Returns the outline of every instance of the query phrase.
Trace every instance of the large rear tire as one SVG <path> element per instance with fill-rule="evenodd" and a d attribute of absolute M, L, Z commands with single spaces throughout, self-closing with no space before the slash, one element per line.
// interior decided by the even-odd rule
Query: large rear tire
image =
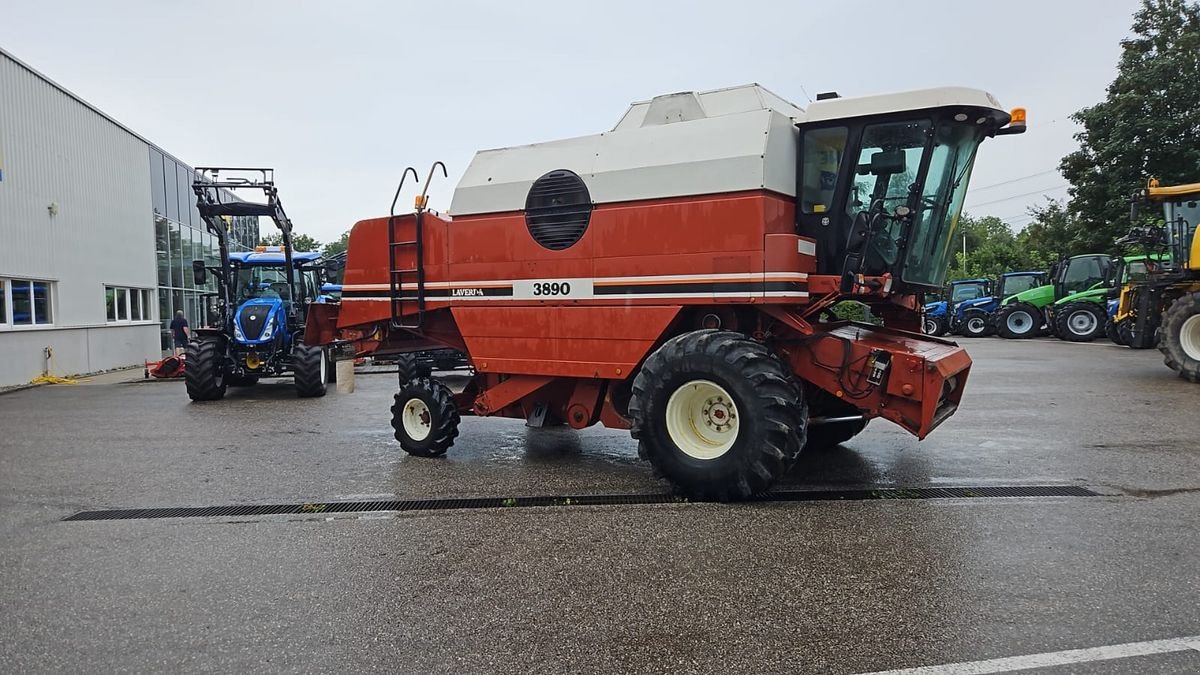
<path fill-rule="evenodd" d="M 1200 293 L 1190 293 L 1175 300 L 1167 310 L 1159 334 L 1159 348 L 1164 356 L 1164 363 L 1184 378 L 1192 382 L 1200 382 Z"/>
<path fill-rule="evenodd" d="M 1074 342 L 1091 342 L 1103 332 L 1105 324 L 1107 318 L 1103 307 L 1096 302 L 1073 302 L 1055 310 L 1056 335 L 1062 340 Z"/>
<path fill-rule="evenodd" d="M 695 498 L 725 500 L 746 498 L 767 491 L 793 464 L 806 440 L 807 410 L 802 392 L 784 365 L 761 344 L 740 333 L 702 329 L 670 339 L 649 356 L 635 378 L 629 409 L 634 438 L 639 440 L 639 453 L 652 464 L 657 474 L 671 482 L 678 491 Z"/>
<path fill-rule="evenodd" d="M 227 387 L 224 370 L 224 340 L 212 338 L 199 338 L 190 342 L 186 349 L 185 383 L 188 396 L 194 401 L 202 401 L 219 400 L 225 395 Z"/>
<path fill-rule="evenodd" d="M 394 433 L 403 450 L 411 455 L 422 457 L 434 457 L 442 455 L 451 447 L 459 432 L 460 416 L 450 391 L 444 384 L 426 376 L 417 378 L 401 384 L 391 409 Z"/>
<path fill-rule="evenodd" d="M 1009 339 L 1028 339 L 1036 336 L 1043 322 L 1043 316 L 1040 310 L 1026 303 L 1014 303 L 1003 308 L 998 312 L 996 319 L 996 331 L 1000 336 Z"/>
<path fill-rule="evenodd" d="M 318 397 L 325 396 L 329 365 L 326 350 L 319 346 L 309 346 L 298 342 L 294 347 L 292 357 L 293 378 L 297 394 L 301 397 Z"/>

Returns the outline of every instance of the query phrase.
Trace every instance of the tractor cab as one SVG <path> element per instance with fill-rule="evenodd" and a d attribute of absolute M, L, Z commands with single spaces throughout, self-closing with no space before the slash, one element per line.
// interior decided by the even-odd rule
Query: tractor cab
<path fill-rule="evenodd" d="M 1118 244 L 1143 244 L 1149 252 L 1156 250 L 1167 255 L 1168 261 L 1165 268 L 1175 271 L 1200 269 L 1200 238 L 1196 237 L 1197 226 L 1200 221 L 1200 183 L 1161 187 L 1156 179 L 1151 179 L 1147 188 L 1135 192 L 1131 199 L 1131 219 L 1136 227 Z M 1164 220 L 1161 227 L 1137 227 L 1140 205 L 1150 202 L 1161 202 Z"/>
<path fill-rule="evenodd" d="M 1025 131 L 1025 111 L 1019 108 L 1005 114 L 991 95 L 970 89 L 936 89 L 863 99 L 842 99 L 826 94 L 808 108 L 800 127 L 797 219 L 799 234 L 818 240 L 818 273 L 841 275 L 843 293 L 854 293 L 861 278 L 888 278 L 894 291 L 916 293 L 941 288 L 959 236 L 959 218 L 978 145 L 986 138 Z"/>
<path fill-rule="evenodd" d="M 280 246 L 259 246 L 255 251 L 230 253 L 230 259 L 234 282 L 234 338 L 237 343 L 249 346 L 285 341 L 290 326 L 302 326 L 307 303 L 318 300 L 322 279 L 321 254 L 317 252 L 292 252 L 293 282 L 289 284 L 285 257 Z"/>
<path fill-rule="evenodd" d="M 944 335 L 955 330 L 956 325 L 957 308 L 965 303 L 991 294 L 992 283 L 990 279 L 981 278 L 951 281 L 947 286 L 942 298 L 924 305 L 925 317 L 923 324 L 923 333 L 935 335 Z"/>
<path fill-rule="evenodd" d="M 1014 272 L 1001 275 L 996 287 L 995 297 L 1001 299 L 1032 289 L 1040 287 L 1048 284 L 1048 275 L 1044 272 Z"/>
<path fill-rule="evenodd" d="M 1075 294 L 1106 287 L 1113 271 L 1114 261 L 1110 256 L 1101 254 L 1086 254 L 1065 259 L 1057 267 L 1052 282 L 1054 289 L 1054 296 L 1058 301 Z"/>

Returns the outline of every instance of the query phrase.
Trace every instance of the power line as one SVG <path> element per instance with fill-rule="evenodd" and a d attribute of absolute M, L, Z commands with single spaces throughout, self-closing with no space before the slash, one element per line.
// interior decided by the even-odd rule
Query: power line
<path fill-rule="evenodd" d="M 1008 180 L 980 187 L 971 186 L 969 189 L 972 193 L 1018 182 L 1031 178 L 1059 172 L 1057 168 L 1048 170 L 1022 176 Z"/>
<path fill-rule="evenodd" d="M 969 209 L 973 209 L 981 207 L 1000 203 L 1016 199 L 1045 193 L 1069 187 L 1070 183 L 1063 183 L 1058 185 L 1025 193 L 1014 195 L 1004 198 L 976 204 L 969 205 L 963 208 Z"/>

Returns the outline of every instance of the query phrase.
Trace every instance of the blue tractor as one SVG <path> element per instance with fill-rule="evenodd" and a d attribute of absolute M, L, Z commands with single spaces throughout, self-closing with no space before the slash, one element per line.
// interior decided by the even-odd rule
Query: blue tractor
<path fill-rule="evenodd" d="M 956 331 L 959 326 L 955 319 L 958 306 L 973 299 L 991 294 L 991 279 L 964 279 L 950 282 L 943 298 L 924 304 L 923 333 L 940 337 Z"/>
<path fill-rule="evenodd" d="M 199 287 L 206 284 L 210 273 L 217 279 L 218 292 L 208 326 L 195 329 L 186 353 L 185 381 L 188 395 L 194 402 L 221 399 L 229 386 L 252 386 L 259 378 L 292 375 L 299 397 L 323 396 L 333 373 L 328 351 L 319 345 L 305 345 L 303 339 L 308 304 L 321 301 L 324 278 L 336 265 L 327 265 L 320 253 L 292 251 L 292 224 L 281 205 L 271 169 L 239 169 L 203 168 L 193 185 L 199 212 L 210 232 L 217 238 L 220 250 L 219 264 L 211 265 L 202 260 L 193 261 L 194 283 Z M 229 218 L 242 216 L 271 217 L 282 234 L 283 246 L 260 246 L 253 251 L 231 252 L 229 248 Z M 266 204 L 243 201 L 230 197 L 234 190 L 255 189 L 265 194 Z"/>
<path fill-rule="evenodd" d="M 992 334 L 995 329 L 993 316 L 1002 304 L 1003 300 L 1024 291 L 1046 285 L 1048 281 L 1048 275 L 1044 272 L 1021 271 L 1001 274 L 993 292 L 961 303 L 955 307 L 953 322 L 959 333 L 965 337 L 982 337 Z"/>

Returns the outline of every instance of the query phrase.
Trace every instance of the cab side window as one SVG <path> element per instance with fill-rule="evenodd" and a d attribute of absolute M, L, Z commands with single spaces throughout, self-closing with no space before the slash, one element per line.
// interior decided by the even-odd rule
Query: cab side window
<path fill-rule="evenodd" d="M 848 136 L 848 129 L 844 127 L 832 127 L 805 131 L 803 141 L 802 175 L 800 200 L 802 212 L 807 214 L 831 212 L 841 162 L 844 155 Z"/>

